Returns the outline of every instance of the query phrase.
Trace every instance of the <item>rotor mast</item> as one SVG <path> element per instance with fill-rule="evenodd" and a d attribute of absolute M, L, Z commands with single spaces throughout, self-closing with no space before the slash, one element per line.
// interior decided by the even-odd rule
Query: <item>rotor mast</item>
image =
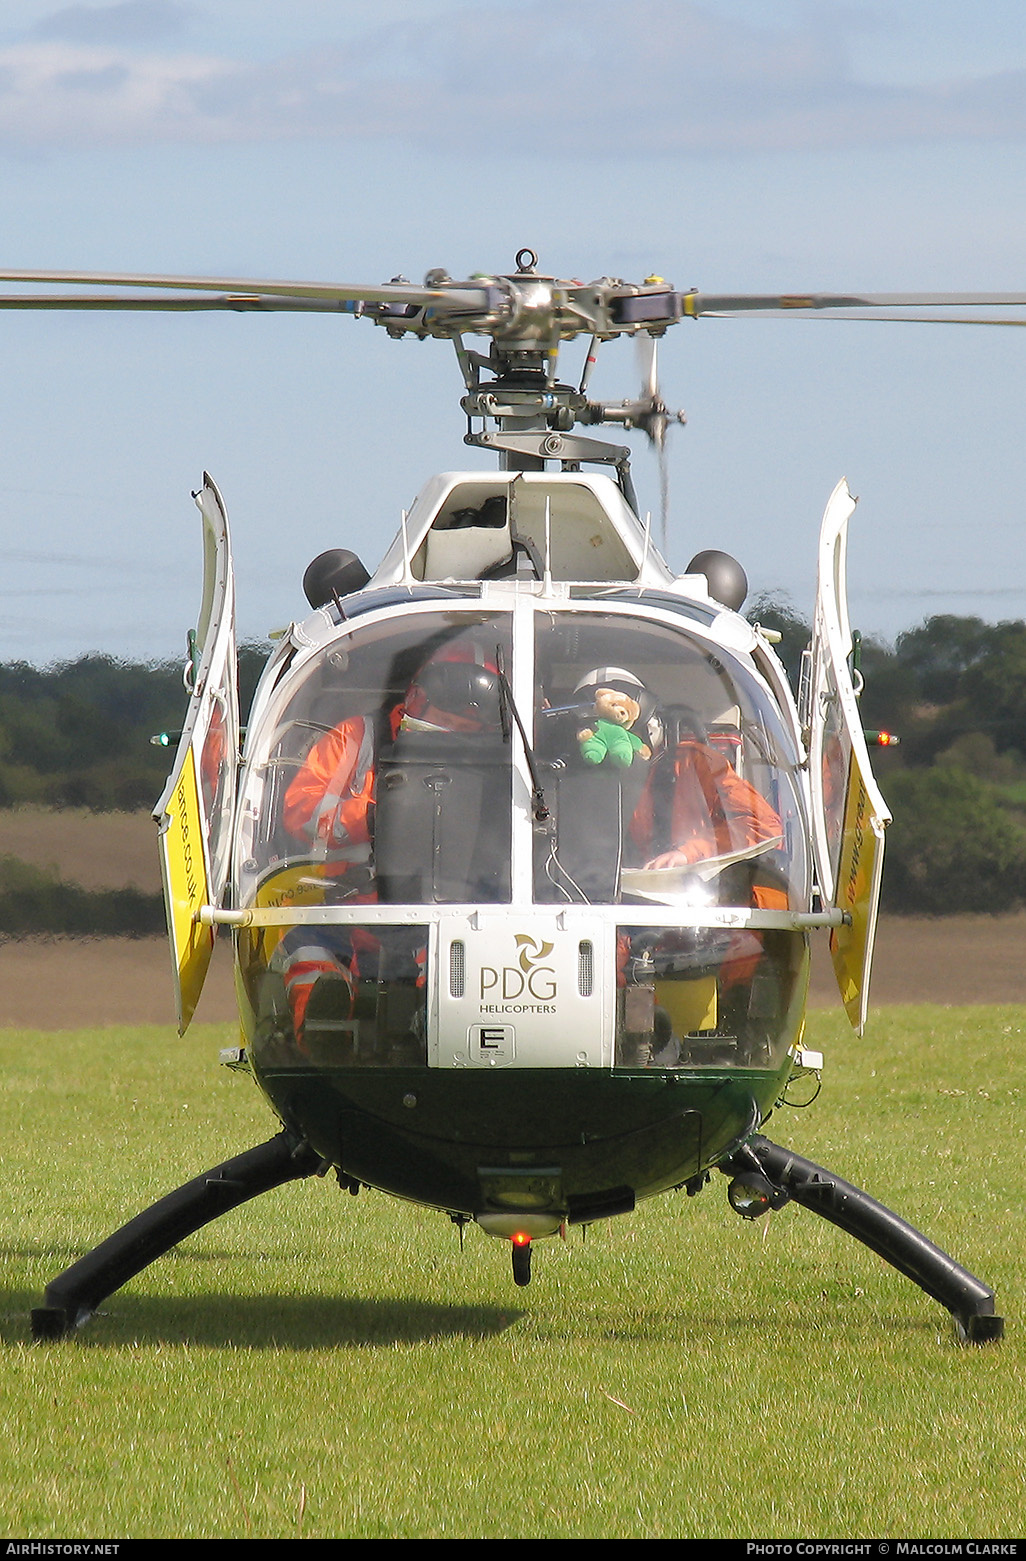
<path fill-rule="evenodd" d="M 452 337 L 467 391 L 460 403 L 468 418 L 467 444 L 495 451 L 503 471 L 544 471 L 548 462 L 558 461 L 563 471 L 577 470 L 584 460 L 613 466 L 628 503 L 638 509 L 629 470 L 630 448 L 574 434 L 575 424 L 614 421 L 625 427 L 643 426 L 648 402 L 597 403 L 588 401 L 586 390 L 599 341 L 637 327 L 632 321 L 611 318 L 609 289 L 624 286 L 606 279 L 587 288 L 538 274 L 536 253 L 526 248 L 516 254 L 516 274 L 496 280 L 506 284 L 509 311 L 505 320 L 489 320 L 484 330 L 492 339 L 488 356 L 468 348 L 460 331 Z M 559 345 L 587 330 L 592 343 L 578 388 L 562 382 L 557 377 Z M 662 299 L 656 309 L 660 335 L 669 319 L 679 317 L 679 309 L 666 310 Z M 425 281 L 443 287 L 449 278 L 434 271 Z M 469 330 L 481 331 L 483 322 L 468 325 Z M 673 296 L 663 283 L 660 289 L 667 298 Z M 629 288 L 630 296 L 648 290 Z"/>

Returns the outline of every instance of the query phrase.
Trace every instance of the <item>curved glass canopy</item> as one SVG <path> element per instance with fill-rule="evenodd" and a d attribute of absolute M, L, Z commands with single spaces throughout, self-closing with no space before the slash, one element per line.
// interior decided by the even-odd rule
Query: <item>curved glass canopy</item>
<path fill-rule="evenodd" d="M 236 845 L 236 905 L 281 914 L 240 935 L 240 957 L 256 1049 L 280 1063 L 314 1058 L 341 1066 L 591 1065 L 593 1060 L 624 1068 L 778 1068 L 797 1028 L 806 973 L 805 940 L 783 913 L 808 910 L 811 885 L 796 752 L 771 694 L 748 657 L 726 651 L 701 624 L 643 601 L 559 600 L 507 590 L 491 600 L 405 601 L 347 623 L 284 670 L 247 740 L 247 778 Z M 573 1028 L 605 1037 L 575 1050 L 559 1001 L 512 1001 L 568 988 L 575 981 Z"/>

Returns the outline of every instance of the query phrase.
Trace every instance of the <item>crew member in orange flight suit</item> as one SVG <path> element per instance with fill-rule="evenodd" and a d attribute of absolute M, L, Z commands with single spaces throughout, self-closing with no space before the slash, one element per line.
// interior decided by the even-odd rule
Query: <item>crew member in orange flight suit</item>
<path fill-rule="evenodd" d="M 370 847 L 376 777 L 374 717 L 353 717 L 340 723 L 316 742 L 286 791 L 281 817 L 288 831 L 314 849 L 319 845 L 328 852 L 322 867 L 328 879 L 340 885 L 347 874 L 357 875 L 360 858 L 366 858 Z M 301 1039 L 309 999 L 318 980 L 324 977 L 342 982 L 348 989 L 347 1003 L 351 1009 L 355 993 L 354 965 L 357 959 L 358 928 L 355 941 L 351 929 L 296 927 L 283 936 L 274 959 L 282 974 L 297 1039 Z M 368 902 L 375 898 L 368 885 L 354 885 L 352 899 Z M 393 736 L 402 717 L 402 704 L 392 711 L 390 721 Z"/>
<path fill-rule="evenodd" d="M 695 720 L 692 731 L 678 740 L 672 753 L 667 749 L 653 762 L 642 797 L 630 823 L 630 833 L 635 845 L 646 855 L 645 867 L 653 869 L 679 868 L 782 839 L 783 827 L 778 813 L 753 785 L 739 776 L 730 761 L 709 742 L 701 723 Z M 718 975 L 722 994 L 751 979 L 763 953 L 762 935 L 744 931 L 732 939 Z M 787 892 L 776 883 L 760 882 L 757 867 L 746 893 L 754 908 L 787 909 Z"/>
<path fill-rule="evenodd" d="M 642 851 L 651 852 L 645 867 L 656 869 L 688 866 L 716 856 L 743 850 L 781 837 L 782 827 L 778 814 L 754 787 L 739 776 L 727 758 L 697 735 L 680 739 L 673 754 L 666 753 L 656 761 L 630 825 L 631 836 Z M 669 817 L 658 824 L 660 781 L 669 780 Z M 672 777 L 658 775 L 662 766 L 672 767 Z"/>
<path fill-rule="evenodd" d="M 282 816 L 284 825 L 292 835 L 337 852 L 369 844 L 376 779 L 374 722 L 370 717 L 353 717 L 337 725 L 316 742 L 285 793 Z M 399 728 L 404 707 L 399 704 L 389 717 L 393 737 Z M 354 858 L 342 856 L 330 862 L 329 871 L 344 871 Z"/>
<path fill-rule="evenodd" d="M 368 860 L 372 844 L 377 771 L 375 717 L 362 716 L 345 719 L 315 743 L 287 789 L 281 815 L 287 831 L 310 845 L 326 848 L 325 873 L 344 884 L 345 875 Z M 483 659 L 479 647 L 462 636 L 443 645 L 420 669 L 405 698 L 386 717 L 392 738 L 402 729 L 474 733 L 499 725 L 499 691 L 495 665 Z M 357 928 L 296 928 L 285 935 L 274 957 L 283 976 L 297 1037 L 301 1036 L 307 1007 L 315 984 L 323 977 L 344 981 L 354 995 L 360 954 L 378 950 L 380 940 L 369 931 Z M 355 884 L 349 898 L 352 903 L 375 903 L 375 889 L 365 881 Z"/>

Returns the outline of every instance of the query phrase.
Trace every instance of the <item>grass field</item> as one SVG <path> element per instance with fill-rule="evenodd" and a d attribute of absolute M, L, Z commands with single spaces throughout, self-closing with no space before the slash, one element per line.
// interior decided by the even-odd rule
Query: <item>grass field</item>
<path fill-rule="evenodd" d="M 28 1343 L 28 1312 L 51 1277 L 137 1209 L 206 1166 L 271 1135 L 276 1125 L 249 1080 L 217 1068 L 217 1048 L 234 1040 L 228 1027 L 202 1026 L 182 1041 L 157 1026 L 56 1033 L 0 1031 L 5 1207 L 0 1222 L 4 1290 L 0 1344 L 4 1398 L 0 1493 L 8 1537 L 707 1537 L 996 1536 L 1021 1534 L 1026 1518 L 1026 1355 L 1022 1322 L 1025 1012 L 1023 1008 L 892 1008 L 877 1015 L 868 1041 L 859 1043 L 833 1014 L 813 1014 L 807 1040 L 828 1053 L 824 1091 L 811 1110 L 778 1112 L 767 1132 L 882 1197 L 996 1289 L 1009 1332 L 1000 1346 L 957 1348 L 945 1312 L 849 1238 L 794 1205 L 753 1225 L 730 1212 L 720 1176 L 697 1200 L 671 1195 L 609 1224 L 537 1246 L 531 1288 L 514 1289 L 506 1246 L 469 1230 L 463 1254 L 447 1220 L 375 1195 L 343 1196 L 331 1180 L 288 1185 L 208 1227 L 117 1294 L 74 1339 L 41 1346 Z"/>

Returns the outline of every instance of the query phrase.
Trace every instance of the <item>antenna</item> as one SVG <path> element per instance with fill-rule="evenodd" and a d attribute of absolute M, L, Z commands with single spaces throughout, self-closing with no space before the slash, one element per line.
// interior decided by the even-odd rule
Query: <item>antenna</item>
<path fill-rule="evenodd" d="M 545 593 L 550 593 L 552 584 L 551 565 L 551 496 L 546 495 L 544 528 L 545 548 L 543 578 L 543 589 Z"/>
<path fill-rule="evenodd" d="M 411 588 L 413 581 L 409 548 L 407 521 L 408 511 L 402 508 L 401 513 L 401 525 L 403 560 L 402 583 Z"/>
<path fill-rule="evenodd" d="M 647 567 L 651 538 L 651 511 L 647 510 L 645 516 L 644 539 L 644 547 L 641 568 L 639 576 L 639 587 L 643 586 L 643 578 Z"/>

